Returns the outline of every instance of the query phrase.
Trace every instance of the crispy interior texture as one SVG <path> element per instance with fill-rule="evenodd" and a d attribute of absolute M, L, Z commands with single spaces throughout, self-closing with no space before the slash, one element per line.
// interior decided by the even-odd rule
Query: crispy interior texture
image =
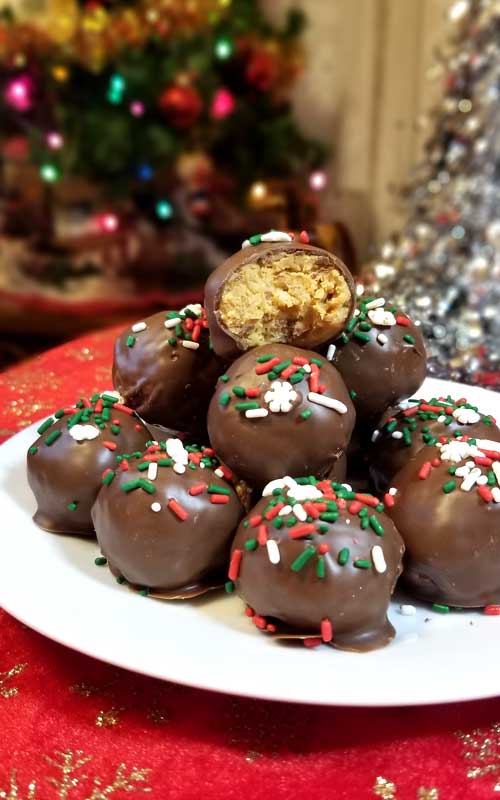
<path fill-rule="evenodd" d="M 299 252 L 266 257 L 245 265 L 234 272 L 224 284 L 219 300 L 219 312 L 221 323 L 244 349 L 271 342 L 290 343 L 294 341 L 317 343 L 341 332 L 348 317 L 351 304 L 351 294 L 346 280 L 340 271 L 325 257 Z"/>

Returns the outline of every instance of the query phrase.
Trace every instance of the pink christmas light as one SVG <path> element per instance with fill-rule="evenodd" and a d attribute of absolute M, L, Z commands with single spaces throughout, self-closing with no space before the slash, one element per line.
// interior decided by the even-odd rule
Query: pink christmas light
<path fill-rule="evenodd" d="M 145 107 L 142 101 L 138 100 L 133 100 L 130 104 L 129 108 L 132 115 L 136 117 L 139 117 L 143 115 L 145 111 Z"/>
<path fill-rule="evenodd" d="M 46 139 L 48 147 L 53 150 L 57 150 L 61 149 L 64 143 L 63 138 L 61 134 L 55 131 L 50 131 L 47 135 Z"/>
<path fill-rule="evenodd" d="M 216 119 L 222 119 L 230 115 L 233 111 L 235 107 L 235 101 L 231 92 L 224 88 L 220 88 L 215 93 L 212 101 L 211 112 L 212 117 Z"/>
<path fill-rule="evenodd" d="M 32 106 L 32 91 L 33 87 L 31 79 L 26 75 L 21 75 L 9 81 L 6 86 L 4 92 L 4 98 L 7 104 L 19 112 L 26 112 L 30 110 Z"/>

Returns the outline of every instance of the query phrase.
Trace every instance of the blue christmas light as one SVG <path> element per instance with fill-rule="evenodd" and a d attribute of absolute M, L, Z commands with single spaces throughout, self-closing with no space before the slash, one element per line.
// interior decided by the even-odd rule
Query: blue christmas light
<path fill-rule="evenodd" d="M 140 180 L 147 181 L 152 179 L 154 173 L 152 168 L 148 163 L 144 163 L 139 166 L 137 171 L 137 175 Z"/>

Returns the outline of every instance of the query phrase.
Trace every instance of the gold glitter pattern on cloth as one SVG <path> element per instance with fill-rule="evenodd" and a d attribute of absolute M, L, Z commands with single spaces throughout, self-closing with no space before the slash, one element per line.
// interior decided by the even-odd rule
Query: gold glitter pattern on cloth
<path fill-rule="evenodd" d="M 500 770 L 500 723 L 495 723 L 488 729 L 476 729 L 469 733 L 460 732 L 456 734 L 464 746 L 462 754 L 467 764 L 467 778 L 475 779 L 497 774 Z M 500 792 L 500 779 L 497 779 L 492 788 L 492 792 Z"/>
<path fill-rule="evenodd" d="M 41 800 L 71 800 L 75 790 L 82 786 L 85 795 L 84 800 L 106 800 L 116 794 L 117 798 L 124 793 L 150 792 L 151 788 L 146 785 L 150 770 L 136 767 L 128 768 L 124 763 L 120 763 L 110 779 L 96 775 L 90 776 L 87 771 L 82 771 L 92 760 L 93 756 L 84 754 L 81 750 L 66 750 L 64 751 L 55 751 L 52 756 L 44 756 L 45 760 L 49 766 L 50 774 L 31 780 L 25 789 L 18 784 L 16 770 L 12 769 L 8 788 L 0 790 L 0 800 L 35 800 L 39 796 Z M 54 789 L 48 796 L 45 784 L 50 784 Z M 38 796 L 38 787 L 41 792 Z"/>
<path fill-rule="evenodd" d="M 373 794 L 383 800 L 397 800 L 397 790 L 396 786 L 392 781 L 378 775 L 373 786 Z M 439 800 L 439 791 L 436 787 L 428 788 L 422 786 L 417 789 L 416 796 L 416 800 Z"/>
<path fill-rule="evenodd" d="M 6 672 L 0 672 L 0 697 L 7 699 L 18 694 L 18 690 L 16 687 L 9 685 L 11 679 L 18 675 L 27 667 L 27 663 L 21 663 L 16 665 Z"/>
<path fill-rule="evenodd" d="M 96 727 L 103 728 L 112 727 L 116 726 L 119 722 L 121 713 L 126 709 L 122 708 L 115 708 L 113 707 L 106 711 L 102 710 L 97 714 L 95 722 Z"/>
<path fill-rule="evenodd" d="M 70 692 L 85 698 L 100 697 L 100 703 L 109 703 L 109 707 L 100 709 L 94 718 L 95 727 L 103 729 L 118 726 L 122 721 L 122 715 L 132 712 L 139 712 L 156 725 L 163 725 L 169 722 L 170 714 L 164 703 L 165 696 L 169 691 L 166 685 L 161 685 L 158 690 L 157 695 L 152 701 L 150 705 L 145 705 L 140 686 L 132 684 L 127 687 L 127 693 L 125 699 L 119 689 L 118 675 L 114 675 L 111 679 L 104 681 L 101 685 L 83 681 L 68 686 Z M 181 690 L 179 686 L 177 693 Z"/>

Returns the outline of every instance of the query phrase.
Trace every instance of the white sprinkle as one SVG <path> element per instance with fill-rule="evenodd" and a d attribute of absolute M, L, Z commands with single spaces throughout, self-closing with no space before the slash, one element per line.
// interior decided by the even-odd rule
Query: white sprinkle
<path fill-rule="evenodd" d="M 275 479 L 269 482 L 264 488 L 262 494 L 264 496 L 269 496 L 273 494 L 274 489 L 283 489 L 285 486 L 284 478 L 282 479 Z"/>
<path fill-rule="evenodd" d="M 264 394 L 264 402 L 268 403 L 270 411 L 274 413 L 288 413 L 292 408 L 292 404 L 297 398 L 297 393 L 289 382 L 276 380 L 271 383 L 271 388 Z"/>
<path fill-rule="evenodd" d="M 241 249 L 245 249 L 251 246 L 251 241 L 250 243 L 249 239 L 245 239 L 247 240 L 244 240 L 241 246 Z"/>
<path fill-rule="evenodd" d="M 352 491 L 352 487 L 350 484 L 346 483 L 341 483 L 342 487 L 347 491 L 350 492 Z"/>
<path fill-rule="evenodd" d="M 446 419 L 446 415 L 442 414 L 443 415 L 438 416 L 437 421 L 440 423 L 444 423 Z"/>
<path fill-rule="evenodd" d="M 197 303 L 193 303 L 195 304 L 189 304 L 182 308 L 180 312 L 180 313 L 184 313 L 188 311 L 190 311 L 197 315 L 199 317 L 201 317 L 203 312 L 203 308 L 201 304 Z"/>
<path fill-rule="evenodd" d="M 296 503 L 293 507 L 293 513 L 298 520 L 303 522 L 306 521 L 307 517 L 307 513 L 306 511 L 300 503 Z"/>
<path fill-rule="evenodd" d="M 280 561 L 280 553 L 277 541 L 269 538 L 266 543 L 267 553 L 268 553 L 269 561 L 273 564 L 278 564 Z"/>
<path fill-rule="evenodd" d="M 375 429 L 372 434 L 371 439 L 372 443 L 376 442 L 380 436 L 380 431 L 377 429 Z"/>
<path fill-rule="evenodd" d="M 245 416 L 250 419 L 255 418 L 263 418 L 268 416 L 268 410 L 263 408 L 256 409 L 250 409 L 245 411 Z"/>
<path fill-rule="evenodd" d="M 396 495 L 398 491 L 397 488 L 393 487 L 391 487 L 388 492 L 389 495 L 394 496 Z"/>
<path fill-rule="evenodd" d="M 396 319 L 393 313 L 389 311 L 386 311 L 382 308 L 376 308 L 368 312 L 368 317 L 373 324 L 377 326 L 391 327 L 396 325 Z"/>
<path fill-rule="evenodd" d="M 470 468 L 474 468 L 475 464 L 475 462 L 473 461 L 467 461 L 466 464 L 466 466 Z"/>
<path fill-rule="evenodd" d="M 342 402 L 337 400 L 315 392 L 309 392 L 307 396 L 309 401 L 318 404 L 336 411 L 341 414 L 346 414 L 348 410 L 347 406 Z"/>
<path fill-rule="evenodd" d="M 327 360 L 332 361 L 335 355 L 336 349 L 336 345 L 332 344 L 330 344 L 327 351 Z"/>
<path fill-rule="evenodd" d="M 141 332 L 147 328 L 147 324 L 145 322 L 141 321 L 142 322 L 135 323 L 132 327 L 132 332 L 135 333 Z"/>
<path fill-rule="evenodd" d="M 285 516 L 291 513 L 292 509 L 292 506 L 290 505 L 286 505 L 279 511 L 278 516 Z"/>
<path fill-rule="evenodd" d="M 500 503 L 500 489 L 497 485 L 491 489 L 492 496 L 495 503 Z"/>
<path fill-rule="evenodd" d="M 465 465 L 456 469 L 455 474 L 455 476 L 464 478 L 468 476 L 470 472 L 470 467 L 466 465 Z"/>
<path fill-rule="evenodd" d="M 174 327 L 178 324 L 181 323 L 181 318 L 179 317 L 169 319 L 165 320 L 164 325 L 165 328 L 169 329 Z"/>
<path fill-rule="evenodd" d="M 281 231 L 270 231 L 261 235 L 261 241 L 266 242 L 291 242 L 292 238 L 289 233 Z"/>
<path fill-rule="evenodd" d="M 485 439 L 477 439 L 476 442 L 477 447 L 481 450 L 488 450 L 496 452 L 500 452 L 500 444 L 494 441 Z"/>
<path fill-rule="evenodd" d="M 486 485 L 488 481 L 488 479 L 486 475 L 481 475 L 481 476 L 477 478 L 477 484 L 481 486 L 482 485 Z"/>
<path fill-rule="evenodd" d="M 394 431 L 393 433 L 392 431 L 391 437 L 398 440 L 403 438 L 403 433 L 400 431 Z"/>
<path fill-rule="evenodd" d="M 365 290 L 363 285 L 361 284 L 357 284 L 356 289 L 356 294 L 358 297 L 363 295 Z"/>
<path fill-rule="evenodd" d="M 378 308 L 384 306 L 386 302 L 384 298 L 378 298 L 366 303 L 365 308 L 368 310 Z"/>
<path fill-rule="evenodd" d="M 469 474 L 465 478 L 460 487 L 462 491 L 469 492 L 476 483 L 481 475 L 481 470 L 477 467 L 469 471 Z"/>
<path fill-rule="evenodd" d="M 301 485 L 297 484 L 288 489 L 288 497 L 292 498 L 301 502 L 307 500 L 322 498 L 322 492 L 317 487 L 310 484 Z"/>
<path fill-rule="evenodd" d="M 96 438 L 100 435 L 100 430 L 96 427 L 92 425 L 88 424 L 84 425 L 77 424 L 72 426 L 69 430 L 69 434 L 75 441 L 80 442 L 86 440 L 92 440 Z"/>
<path fill-rule="evenodd" d="M 148 479 L 152 480 L 152 481 L 156 480 L 158 472 L 158 466 L 157 462 L 153 461 L 149 463 L 147 475 Z"/>
<path fill-rule="evenodd" d="M 416 613 L 416 608 L 414 605 L 406 604 L 401 604 L 399 608 L 399 612 L 401 615 L 408 616 L 414 616 Z"/>
<path fill-rule="evenodd" d="M 309 374 L 312 370 L 311 371 L 311 366 L 308 364 L 306 364 L 302 366 L 302 368 L 305 372 Z"/>
<path fill-rule="evenodd" d="M 381 333 L 377 335 L 377 340 L 381 345 L 385 345 L 388 341 L 388 337 L 385 334 Z"/>
<path fill-rule="evenodd" d="M 199 466 L 198 464 L 199 469 L 205 469 L 205 464 L 202 462 L 200 462 Z"/>
<path fill-rule="evenodd" d="M 168 438 L 166 441 L 166 451 L 168 456 L 172 458 L 174 462 L 178 462 L 183 465 L 188 465 L 188 453 L 184 447 L 182 441 L 178 438 Z"/>
<path fill-rule="evenodd" d="M 346 524 L 350 524 L 351 522 L 350 518 L 346 518 L 345 521 Z"/>
<path fill-rule="evenodd" d="M 360 315 L 360 311 L 359 309 L 355 309 L 353 313 L 353 316 L 356 317 Z"/>
<path fill-rule="evenodd" d="M 158 502 L 153 502 L 151 505 L 151 509 L 152 511 L 157 513 L 157 512 L 161 511 L 161 504 Z"/>
<path fill-rule="evenodd" d="M 219 468 L 218 468 L 214 470 L 214 474 L 221 478 L 224 478 L 224 474 L 222 470 Z"/>
<path fill-rule="evenodd" d="M 200 346 L 198 342 L 189 341 L 183 340 L 182 342 L 182 346 L 186 348 L 186 349 L 197 350 Z"/>
<path fill-rule="evenodd" d="M 497 483 L 500 487 L 500 462 L 498 461 L 494 461 L 491 468 L 494 473 Z"/>
<path fill-rule="evenodd" d="M 440 450 L 440 459 L 444 461 L 449 461 L 458 463 L 466 458 L 480 456 L 481 453 L 476 445 L 472 445 L 465 441 L 453 440 L 442 445 L 443 446 L 436 445 Z"/>
<path fill-rule="evenodd" d="M 185 473 L 186 467 L 183 465 L 179 463 L 175 463 L 173 467 L 173 469 L 177 474 L 181 474 Z"/>
<path fill-rule="evenodd" d="M 376 571 L 381 574 L 387 570 L 387 567 L 383 552 L 383 551 L 380 545 L 376 545 L 372 547 L 371 553 L 374 566 Z"/>

